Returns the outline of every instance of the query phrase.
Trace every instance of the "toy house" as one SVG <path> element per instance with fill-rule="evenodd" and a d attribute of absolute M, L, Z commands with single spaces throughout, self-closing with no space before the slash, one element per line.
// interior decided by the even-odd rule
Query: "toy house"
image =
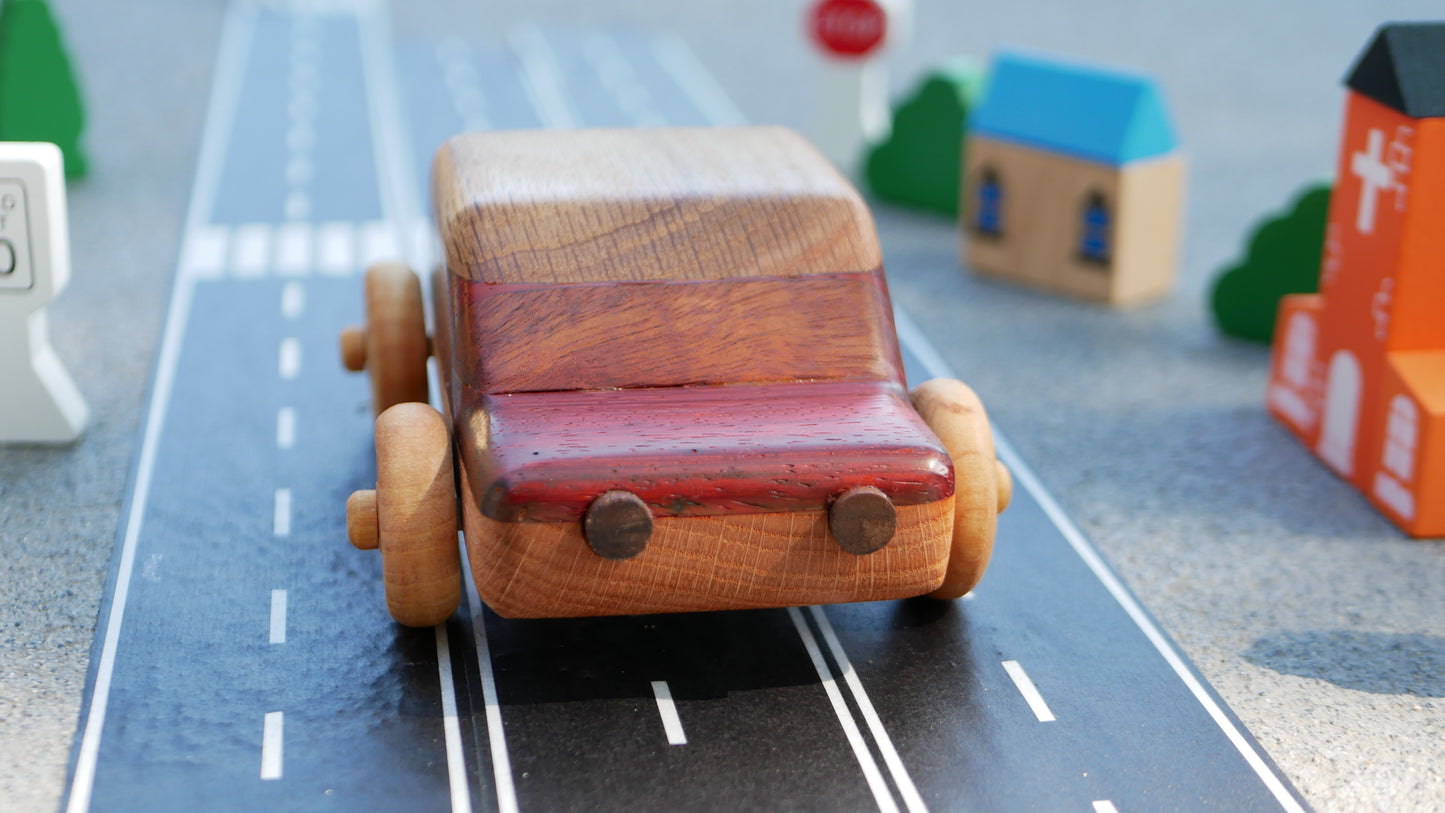
<path fill-rule="evenodd" d="M 1269 410 L 1335 471 L 1366 494 L 1381 511 L 1413 536 L 1445 536 L 1445 313 L 1445 71 L 1445 23 L 1384 25 L 1349 73 L 1335 191 L 1330 203 L 1318 294 L 1289 296 L 1282 299 L 1273 346 L 1267 401 Z"/>
<path fill-rule="evenodd" d="M 1172 287 L 1186 167 L 1156 84 L 1146 77 L 1024 53 L 1004 53 L 994 58 L 989 87 L 970 124 L 962 182 L 962 248 L 966 263 L 978 272 L 1092 300 L 1127 305 L 1161 295 Z"/>

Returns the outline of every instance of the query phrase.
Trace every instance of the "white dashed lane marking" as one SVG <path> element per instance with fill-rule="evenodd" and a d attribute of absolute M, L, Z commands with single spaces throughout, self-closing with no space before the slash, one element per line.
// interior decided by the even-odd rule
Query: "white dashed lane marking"
<path fill-rule="evenodd" d="M 278 411 L 277 422 L 277 448 L 284 450 L 292 448 L 295 442 L 296 422 L 295 410 L 290 407 L 283 407 Z"/>
<path fill-rule="evenodd" d="M 284 380 L 291 380 L 296 378 L 300 371 L 301 363 L 301 344 L 296 338 L 286 338 L 280 345 L 278 364 L 278 370 L 280 377 Z"/>
<path fill-rule="evenodd" d="M 480 87 L 480 77 L 469 57 L 466 44 L 458 38 L 449 38 L 437 46 L 436 55 L 452 98 L 454 108 L 466 131 L 472 132 L 492 129 L 492 123 L 488 115 L 486 98 Z"/>
<path fill-rule="evenodd" d="M 1055 717 L 1045 702 L 1042 696 L 1021 665 L 1016 661 L 1011 660 L 1003 662 L 1003 666 L 1025 700 L 1040 722 L 1047 722 L 1054 721 Z"/>
<path fill-rule="evenodd" d="M 291 524 L 291 511 L 292 495 L 290 489 L 284 488 L 279 488 L 275 490 L 274 505 L 274 515 L 273 532 L 276 537 L 289 537 Z"/>
<path fill-rule="evenodd" d="M 260 776 L 261 780 L 277 780 L 282 777 L 283 765 L 284 718 L 282 711 L 268 712 L 264 717 L 262 741 Z"/>
<path fill-rule="evenodd" d="M 555 53 L 538 28 L 532 23 L 523 23 L 510 30 L 507 37 L 508 44 L 516 52 L 523 66 L 523 86 L 545 128 L 563 129 L 575 127 L 578 119 L 571 108 Z"/>
<path fill-rule="evenodd" d="M 270 635 L 270 643 L 275 644 L 286 643 L 287 590 L 274 588 L 271 592 Z"/>
<path fill-rule="evenodd" d="M 623 55 L 615 40 L 607 34 L 597 33 L 588 37 L 583 46 L 583 55 L 594 70 L 599 80 L 615 98 L 620 109 L 631 117 L 634 125 L 646 127 L 665 125 L 667 120 L 654 109 L 651 95 L 639 80 L 633 68 Z"/>
<path fill-rule="evenodd" d="M 652 681 L 651 685 L 669 744 L 675 746 L 684 745 L 688 742 L 667 681 Z"/>
<path fill-rule="evenodd" d="M 289 282 L 283 287 L 281 301 L 281 313 L 287 320 L 295 320 L 303 314 L 305 307 L 305 290 L 300 282 Z"/>
<path fill-rule="evenodd" d="M 1093 808 L 1096 813 L 1119 813 L 1113 802 L 1107 800 L 1093 801 Z"/>

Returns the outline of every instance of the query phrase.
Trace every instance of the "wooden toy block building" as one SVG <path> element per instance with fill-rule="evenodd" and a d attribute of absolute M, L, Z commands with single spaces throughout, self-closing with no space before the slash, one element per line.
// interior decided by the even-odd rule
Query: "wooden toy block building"
<path fill-rule="evenodd" d="M 1107 68 L 1075 64 L 1023 53 L 1005 53 L 994 57 L 988 90 L 970 122 L 962 184 L 962 243 L 966 264 L 981 273 L 1097 301 L 1128 304 L 1166 294 L 1174 277 L 1185 166 L 1163 103 L 1153 80 Z"/>
<path fill-rule="evenodd" d="M 1281 302 L 1267 394 L 1268 409 L 1335 471 L 1362 491 L 1387 516 L 1413 536 L 1445 536 L 1445 23 L 1382 25 L 1346 79 L 1345 119 L 1337 169 L 1337 184 L 1330 205 L 1318 294 L 1287 296 Z"/>

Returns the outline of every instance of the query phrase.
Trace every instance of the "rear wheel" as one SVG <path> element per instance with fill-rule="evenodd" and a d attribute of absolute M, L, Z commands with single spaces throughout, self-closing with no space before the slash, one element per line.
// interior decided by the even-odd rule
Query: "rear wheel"
<path fill-rule="evenodd" d="M 953 462 L 955 474 L 955 507 L 950 554 L 943 584 L 930 595 L 941 600 L 962 597 L 977 584 L 986 569 L 992 551 L 998 515 L 1008 504 L 1011 493 L 1011 479 L 1007 470 L 995 457 L 991 429 L 982 403 L 969 387 L 954 379 L 933 379 L 919 385 L 910 393 L 914 406 L 943 444 Z"/>
<path fill-rule="evenodd" d="M 378 415 L 397 403 L 428 401 L 427 359 L 430 354 L 419 278 L 403 262 L 376 263 L 367 270 L 365 278 L 366 326 L 346 328 L 341 335 L 341 356 L 346 368 L 355 371 L 367 370 L 371 379 L 373 413 Z"/>
<path fill-rule="evenodd" d="M 450 440 L 445 420 L 435 409 L 423 403 L 403 403 L 386 410 L 376 421 L 377 490 L 355 492 L 348 501 L 348 534 L 357 548 L 379 547 L 382 555 L 385 592 L 389 613 L 401 624 L 418 627 L 440 624 L 452 615 L 460 604 L 461 582 L 456 500 Z"/>

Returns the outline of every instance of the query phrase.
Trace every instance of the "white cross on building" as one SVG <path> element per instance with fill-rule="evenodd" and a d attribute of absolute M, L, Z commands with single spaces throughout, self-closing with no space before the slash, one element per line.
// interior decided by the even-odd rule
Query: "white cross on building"
<path fill-rule="evenodd" d="M 1361 179 L 1362 185 L 1356 222 L 1357 230 L 1364 234 L 1374 233 L 1377 194 L 1394 186 L 1394 177 L 1391 167 L 1383 161 L 1385 135 L 1382 129 L 1372 128 L 1369 132 L 1365 151 L 1352 154 L 1351 173 Z"/>

